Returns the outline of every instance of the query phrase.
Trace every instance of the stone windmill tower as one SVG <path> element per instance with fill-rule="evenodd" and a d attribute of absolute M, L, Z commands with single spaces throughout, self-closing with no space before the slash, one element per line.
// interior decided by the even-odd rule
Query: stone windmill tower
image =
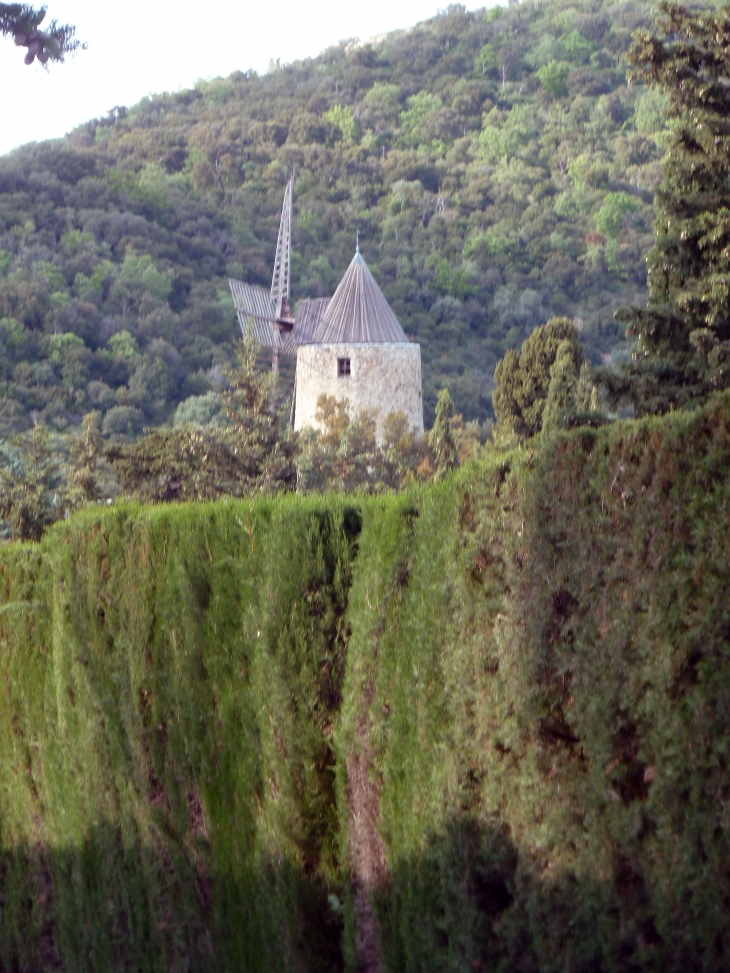
<path fill-rule="evenodd" d="M 423 434 L 423 419 L 420 346 L 409 341 L 357 247 L 355 255 L 333 297 L 299 300 L 295 318 L 290 306 L 290 273 L 293 175 L 286 186 L 270 292 L 258 285 L 228 280 L 244 338 L 253 337 L 261 346 L 272 348 L 272 369 L 278 372 L 281 355 L 297 357 L 291 408 L 291 425 L 296 429 L 317 426 L 316 413 L 319 396 L 328 395 L 346 401 L 351 411 L 368 409 L 376 416 L 378 438 L 382 432 L 382 421 L 390 411 L 402 411 L 414 432 Z"/>
<path fill-rule="evenodd" d="M 390 411 L 402 411 L 410 427 L 419 435 L 423 433 L 423 417 L 420 346 L 409 341 L 361 254 L 358 246 L 353 259 L 309 340 L 301 342 L 297 349 L 295 428 L 316 427 L 317 401 L 322 394 L 346 400 L 351 411 L 368 409 L 376 416 L 378 437 L 382 432 L 382 421 Z"/>

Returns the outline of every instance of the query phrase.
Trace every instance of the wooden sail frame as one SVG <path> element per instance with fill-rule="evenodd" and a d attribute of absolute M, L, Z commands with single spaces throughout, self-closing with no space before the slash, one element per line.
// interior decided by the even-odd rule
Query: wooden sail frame
<path fill-rule="evenodd" d="M 290 305 L 290 278 L 293 196 L 295 173 L 293 173 L 286 186 L 279 228 L 271 288 L 268 293 L 262 286 L 229 279 L 229 286 L 244 340 L 252 337 L 260 346 L 272 348 L 272 371 L 278 371 L 280 354 L 296 354 L 296 343 L 287 340 L 295 327 Z"/>
<path fill-rule="evenodd" d="M 290 277 L 293 193 L 295 174 L 293 173 L 286 187 L 280 222 L 276 253 L 272 278 L 271 295 L 275 310 L 275 320 L 291 321 L 291 312 L 289 304 L 290 296 Z"/>
<path fill-rule="evenodd" d="M 305 298 L 298 303 L 296 322 L 291 309 L 291 266 L 294 175 L 293 173 L 285 189 L 270 292 L 260 285 L 229 279 L 229 286 L 244 340 L 251 338 L 263 347 L 272 349 L 272 368 L 277 371 L 280 355 L 295 356 L 299 345 L 313 342 L 329 304 L 330 298 Z"/>

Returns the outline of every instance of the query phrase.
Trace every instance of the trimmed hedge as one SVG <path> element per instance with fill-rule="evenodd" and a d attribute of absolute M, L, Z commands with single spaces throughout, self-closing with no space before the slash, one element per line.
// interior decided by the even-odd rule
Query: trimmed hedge
<path fill-rule="evenodd" d="M 535 448 L 484 464 L 425 494 L 417 509 L 404 500 L 364 527 L 350 602 L 352 627 L 340 749 L 364 746 L 355 726 L 366 724 L 389 873 L 375 899 L 388 970 L 722 970 L 730 964 L 730 818 L 730 398 L 724 395 L 701 412 L 561 435 Z"/>
<path fill-rule="evenodd" d="M 370 893 L 384 968 L 392 971 L 471 970 L 673 971 L 726 969 L 730 944 L 730 775 L 730 398 L 723 395 L 696 413 L 566 433 L 522 451 L 490 455 L 437 485 L 390 497 L 329 496 L 87 511 L 52 530 L 39 545 L 7 545 L 0 556 L 0 969 L 135 970 L 336 970 L 362 961 L 362 887 Z"/>
<path fill-rule="evenodd" d="M 0 933 L 0 969 L 36 969 L 39 960 L 74 970 L 149 969 L 336 969 L 339 963 L 338 919 L 327 905 L 327 892 L 337 877 L 337 823 L 330 727 L 337 709 L 346 640 L 343 622 L 359 515 L 350 504 L 330 501 L 266 502 L 88 511 L 49 534 L 39 547 L 6 547 L 2 570 L 0 746 L 4 908 Z"/>

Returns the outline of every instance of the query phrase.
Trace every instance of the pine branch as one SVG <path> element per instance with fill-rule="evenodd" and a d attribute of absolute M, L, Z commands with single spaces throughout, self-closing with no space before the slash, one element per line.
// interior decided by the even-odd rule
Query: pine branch
<path fill-rule="evenodd" d="M 61 25 L 55 20 L 51 21 L 46 30 L 41 30 L 40 25 L 44 21 L 47 11 L 46 7 L 35 8 L 27 4 L 0 4 L 0 34 L 13 37 L 16 45 L 28 48 L 23 63 L 30 65 L 37 59 L 43 66 L 50 60 L 62 63 L 67 56 L 87 46 L 75 38 L 75 27 L 68 25 Z"/>

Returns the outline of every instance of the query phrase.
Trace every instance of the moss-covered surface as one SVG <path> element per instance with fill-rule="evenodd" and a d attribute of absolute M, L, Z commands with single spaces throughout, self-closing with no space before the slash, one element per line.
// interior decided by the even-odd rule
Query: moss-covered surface
<path fill-rule="evenodd" d="M 426 490 L 387 498 L 301 498 L 87 512 L 56 528 L 37 546 L 7 546 L 0 555 L 0 970 L 327 970 L 367 968 L 372 941 L 388 971 L 475 970 L 726 970 L 730 951 L 730 398 L 720 397 L 702 412 L 560 436 L 530 451 L 493 456 Z"/>

